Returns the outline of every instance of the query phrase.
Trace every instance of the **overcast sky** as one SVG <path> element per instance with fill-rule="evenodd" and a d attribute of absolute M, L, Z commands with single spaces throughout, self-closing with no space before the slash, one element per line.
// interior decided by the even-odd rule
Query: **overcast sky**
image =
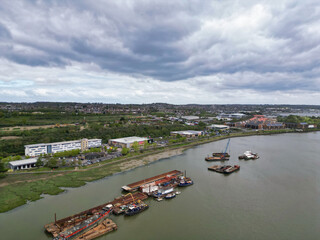
<path fill-rule="evenodd" d="M 1 0 L 0 9 L 0 101 L 61 101 L 123 103 L 141 103 L 164 102 L 177 104 L 192 103 L 212 104 L 227 103 L 255 103 L 320 104 L 320 7 L 319 0 L 290 1 L 284 0 L 253 1 L 249 0 L 223 0 L 216 1 L 194 0 L 104 1 L 55 1 L 51 0 L 35 1 Z"/>

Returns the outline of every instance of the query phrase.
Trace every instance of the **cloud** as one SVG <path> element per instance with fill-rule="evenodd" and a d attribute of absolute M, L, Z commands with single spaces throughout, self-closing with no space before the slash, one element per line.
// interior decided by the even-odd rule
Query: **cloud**
<path fill-rule="evenodd" d="M 207 94 L 212 101 L 223 103 L 230 92 L 242 94 L 247 92 L 257 97 L 256 101 L 274 102 L 274 96 L 282 95 L 281 102 L 293 94 L 300 96 L 319 93 L 320 19 L 320 8 L 317 1 L 308 0 L 303 3 L 299 1 L 271 1 L 258 3 L 254 1 L 206 1 L 202 0 L 184 1 L 148 1 L 144 0 L 128 1 L 123 0 L 113 1 L 18 1 L 3 0 L 0 6 L 0 79 L 0 86 L 4 92 L 0 100 L 5 101 L 11 92 L 5 89 L 14 86 L 23 93 L 27 87 L 26 95 L 19 95 L 20 101 L 78 99 L 91 101 L 138 102 L 153 102 L 150 92 L 160 100 L 177 103 L 194 102 L 209 103 L 204 99 L 192 96 L 192 91 Z M 245 96 L 244 103 L 252 100 L 249 96 Z M 269 97 L 261 99 L 260 94 Z M 239 98 L 231 98 L 238 103 Z M 134 84 L 140 89 L 133 89 Z"/>

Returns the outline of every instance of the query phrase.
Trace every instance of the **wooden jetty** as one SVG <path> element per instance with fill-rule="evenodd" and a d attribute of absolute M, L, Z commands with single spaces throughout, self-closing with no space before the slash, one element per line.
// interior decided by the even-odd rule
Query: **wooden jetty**
<path fill-rule="evenodd" d="M 183 172 L 177 170 L 173 170 L 173 171 L 168 172 L 152 177 L 142 180 L 132 183 L 122 187 L 123 190 L 128 192 L 132 192 L 138 190 L 140 186 L 157 181 L 161 180 L 167 177 L 172 177 L 177 176 L 175 177 L 182 176 L 183 174 Z"/>

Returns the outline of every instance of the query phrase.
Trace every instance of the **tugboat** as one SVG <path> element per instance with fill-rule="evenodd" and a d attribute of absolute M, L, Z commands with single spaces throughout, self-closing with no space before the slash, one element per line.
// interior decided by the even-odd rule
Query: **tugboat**
<path fill-rule="evenodd" d="M 188 186 L 193 185 L 193 181 L 189 178 L 183 177 L 180 181 L 178 185 L 180 187 L 184 187 Z"/>
<path fill-rule="evenodd" d="M 128 206 L 128 208 L 125 212 L 126 217 L 127 216 L 130 216 L 135 215 L 149 208 L 149 206 L 141 201 L 139 201 L 135 203 Z"/>
<path fill-rule="evenodd" d="M 90 218 L 80 223 L 75 225 L 74 227 L 67 229 L 59 234 L 58 236 L 53 239 L 54 240 L 69 240 L 76 239 L 80 235 L 99 225 L 102 221 L 106 219 L 108 216 L 113 210 L 113 206 L 114 205 L 110 204 L 105 206 L 102 210 L 96 213 Z"/>
<path fill-rule="evenodd" d="M 173 192 L 168 194 L 164 197 L 167 199 L 171 199 L 177 196 L 176 195 L 174 192 Z"/>
<path fill-rule="evenodd" d="M 241 159 L 249 160 L 254 159 L 252 160 L 257 159 L 259 158 L 259 157 L 257 153 L 254 153 L 250 151 L 246 151 L 245 153 L 244 151 L 244 154 L 239 156 L 238 158 Z"/>

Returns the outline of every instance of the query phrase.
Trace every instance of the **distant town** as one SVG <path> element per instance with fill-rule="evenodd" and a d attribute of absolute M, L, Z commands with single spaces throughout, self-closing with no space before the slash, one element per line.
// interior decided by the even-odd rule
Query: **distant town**
<path fill-rule="evenodd" d="M 72 168 L 84 167 L 135 153 L 142 153 L 149 150 L 194 142 L 204 138 L 210 138 L 235 134 L 245 134 L 259 132 L 313 131 L 319 129 L 320 123 L 320 106 L 290 105 L 178 105 L 159 103 L 138 105 L 134 104 L 70 103 L 35 102 L 37 103 L 0 103 L 0 156 L 2 167 L 2 172 L 40 168 L 49 169 L 74 167 Z"/>

